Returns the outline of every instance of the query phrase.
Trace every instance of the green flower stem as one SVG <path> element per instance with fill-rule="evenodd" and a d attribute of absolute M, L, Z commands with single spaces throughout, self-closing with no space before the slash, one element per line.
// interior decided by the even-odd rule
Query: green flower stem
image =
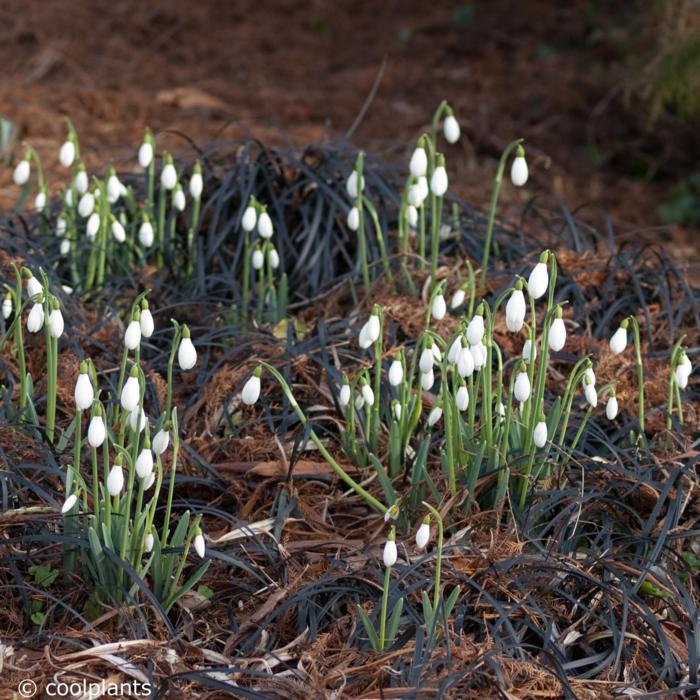
<path fill-rule="evenodd" d="M 373 393 L 374 391 L 374 403 L 371 409 L 371 431 L 368 427 L 369 451 L 374 452 L 378 445 L 380 421 L 381 387 L 382 365 L 383 343 L 384 325 L 383 313 L 380 309 L 378 316 L 380 327 L 379 335 L 374 346 L 375 364 Z"/>
<path fill-rule="evenodd" d="M 480 280 L 480 285 L 483 287 L 486 283 L 489 258 L 492 245 L 493 231 L 498 200 L 502 183 L 505 166 L 510 153 L 522 143 L 524 139 L 516 139 L 507 146 L 502 153 L 494 181 L 491 197 L 482 262 Z"/>
<path fill-rule="evenodd" d="M 684 340 L 686 336 L 682 335 L 676 342 L 673 347 L 671 352 L 670 367 L 669 389 L 667 411 L 667 428 L 670 432 L 672 428 L 672 423 L 673 407 L 676 384 L 675 377 L 675 369 L 677 365 Z M 682 413 L 680 416 L 682 421 Z"/>
<path fill-rule="evenodd" d="M 98 243 L 98 258 L 96 278 L 96 285 L 99 290 L 104 286 L 107 251 L 108 246 L 111 239 L 109 219 L 110 213 L 110 207 L 107 194 L 106 182 L 101 182 L 100 187 L 101 194 L 99 204 L 100 224 L 98 233 L 96 239 Z"/>
<path fill-rule="evenodd" d="M 509 474 L 510 470 L 508 461 L 510 428 L 512 423 L 513 413 L 513 402 L 514 384 L 516 375 L 516 371 L 512 371 L 511 375 L 508 395 L 506 400 L 507 402 L 505 419 L 500 448 L 500 460 L 498 466 L 498 472 L 497 483 L 494 507 L 501 511 L 504 501 L 509 480 Z"/>
<path fill-rule="evenodd" d="M 196 532 L 202 519 L 202 515 L 197 515 L 192 521 L 185 541 L 183 545 L 183 551 L 179 559 L 177 568 L 175 574 L 171 580 L 164 600 L 166 604 L 166 612 L 170 610 L 175 601 L 173 600 L 169 605 L 168 602 L 173 596 L 176 591 L 179 582 L 182 576 L 189 552 Z"/>
<path fill-rule="evenodd" d="M 26 360 L 24 348 L 22 316 L 24 305 L 22 299 L 22 277 L 19 269 L 13 264 L 16 280 L 16 285 L 13 292 L 14 298 L 13 303 L 15 316 L 14 321 L 14 337 L 17 355 L 20 383 L 20 390 L 19 403 L 20 413 L 22 413 L 26 405 L 27 381 L 27 377 Z"/>
<path fill-rule="evenodd" d="M 364 199 L 362 188 L 364 153 L 359 151 L 357 158 L 355 167 L 357 191 L 357 195 L 355 203 L 359 216 L 359 220 L 358 237 L 360 246 L 361 264 L 365 293 L 368 294 L 370 289 L 370 280 L 368 262 L 367 248 L 363 204 Z"/>
<path fill-rule="evenodd" d="M 436 285 L 436 278 L 439 253 L 440 232 L 443 204 L 444 197 L 431 194 L 431 209 L 432 211 L 431 220 L 431 285 L 434 289 Z"/>
<path fill-rule="evenodd" d="M 638 409 L 639 423 L 641 434 L 644 435 L 645 429 L 645 416 L 644 393 L 644 373 L 641 352 L 640 330 L 638 323 L 634 316 L 629 316 L 628 318 L 632 328 L 635 351 L 635 358 L 637 371 L 638 387 L 638 395 L 639 405 Z"/>
<path fill-rule="evenodd" d="M 379 650 L 383 651 L 385 647 L 386 627 L 386 623 L 391 571 L 392 567 L 385 567 L 384 582 L 383 588 L 381 609 L 380 618 L 379 641 Z"/>
<path fill-rule="evenodd" d="M 173 367 L 175 358 L 182 335 L 182 330 L 180 325 L 176 321 L 172 320 L 175 328 L 172 344 L 167 366 L 167 381 L 166 400 L 164 412 L 166 416 L 170 415 L 172 406 Z"/>
<path fill-rule="evenodd" d="M 103 482 L 105 486 L 104 491 L 105 526 L 108 532 L 111 532 L 111 499 L 106 490 L 106 485 L 110 470 L 109 439 L 106 438 L 102 445 L 103 451 Z M 99 485 L 95 494 L 95 498 L 99 493 Z"/>
<path fill-rule="evenodd" d="M 393 287 L 393 276 L 386 249 L 383 232 L 380 225 L 376 209 L 366 196 L 363 196 L 362 199 L 365 207 L 369 213 L 373 223 L 385 274 L 391 286 Z"/>
<path fill-rule="evenodd" d="M 388 511 L 386 507 L 349 476 L 330 454 L 316 434 L 314 430 L 310 428 L 309 435 L 310 438 L 329 465 L 339 478 L 356 493 L 383 515 Z M 302 425 L 306 426 L 308 421 L 305 415 L 299 406 L 283 376 L 272 366 L 266 362 L 261 362 L 260 365 L 270 372 L 277 381 L 288 399 Z"/>
<path fill-rule="evenodd" d="M 243 279 L 240 318 L 241 322 L 245 322 L 249 317 L 248 305 L 249 303 L 251 275 L 251 240 L 249 231 L 244 231 L 244 249 L 243 272 Z"/>
<path fill-rule="evenodd" d="M 194 262 L 196 253 L 194 244 L 195 238 L 195 233 L 198 229 L 201 206 L 201 198 L 198 197 L 193 200 L 191 223 L 188 233 L 188 242 L 187 247 L 188 253 L 187 266 L 188 276 L 191 276 L 194 268 Z"/>
<path fill-rule="evenodd" d="M 425 501 L 422 501 L 423 505 L 427 508 L 436 520 L 438 525 L 437 547 L 433 599 L 433 611 L 436 615 L 440 599 L 441 570 L 443 551 L 444 527 L 442 518 L 440 514 L 435 508 Z"/>
<path fill-rule="evenodd" d="M 440 395 L 438 401 L 442 401 L 444 427 L 448 470 L 448 482 L 451 496 L 456 495 L 455 443 L 459 433 L 455 434 L 453 420 L 452 411 L 456 409 L 454 402 L 454 396 L 450 395 L 448 378 L 450 373 L 447 366 L 446 358 L 443 355 L 442 375 L 446 380 L 441 384 Z"/>

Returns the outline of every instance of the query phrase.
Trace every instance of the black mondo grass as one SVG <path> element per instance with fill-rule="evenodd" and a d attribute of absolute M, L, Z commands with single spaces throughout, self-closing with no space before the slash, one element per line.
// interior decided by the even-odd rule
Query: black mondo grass
<path fill-rule="evenodd" d="M 95 625 L 94 601 L 87 588 L 72 591 L 61 576 L 43 589 L 28 566 L 60 567 L 62 546 L 88 553 L 91 544 L 84 532 L 64 536 L 59 513 L 72 454 L 67 444 L 52 445 L 42 428 L 18 421 L 12 398 L 18 392 L 15 362 L 3 353 L 0 369 L 5 392 L 0 407 L 0 599 L 21 612 L 2 622 L 20 646 L 87 651 L 93 643 L 108 644 L 111 633 L 150 642 L 157 651 L 144 662 L 137 646 L 123 658 L 145 671 L 157 698 L 175 691 L 257 698 L 306 696 L 320 689 L 353 698 L 386 691 L 386 697 L 485 697 L 491 688 L 512 693 L 514 678 L 522 679 L 525 694 L 538 686 L 556 690 L 564 697 L 591 697 L 586 681 L 599 681 L 606 692 L 657 697 L 699 689 L 700 646 L 697 580 L 697 456 L 678 423 L 676 444 L 643 444 L 628 437 L 637 427 L 632 415 L 586 421 L 583 401 L 575 401 L 565 437 L 577 444 L 568 455 L 550 454 L 545 478 L 529 487 L 526 508 L 514 504 L 512 521 L 474 499 L 467 515 L 453 522 L 445 510 L 446 538 L 442 563 L 442 598 L 432 625 L 425 625 L 422 592 L 431 589 L 436 569 L 435 552 L 414 553 L 409 542 L 423 499 L 433 501 L 440 483 L 442 430 L 422 431 L 389 486 L 363 467 L 368 486 L 382 496 L 419 483 L 423 498 L 402 504 L 403 560 L 395 566 L 388 595 L 389 610 L 402 598 L 401 625 L 382 653 L 375 652 L 357 611 L 359 604 L 376 627 L 380 625 L 384 569 L 379 545 L 384 522 L 323 468 L 311 431 L 332 454 L 348 464 L 339 393 L 345 372 L 368 369 L 370 362 L 357 346 L 357 333 L 370 312 L 362 286 L 361 249 L 346 220 L 351 205 L 344 183 L 355 164 L 355 151 L 345 142 L 271 149 L 252 139 L 231 151 L 200 151 L 205 183 L 191 269 L 185 266 L 179 236 L 186 233 L 186 218 L 169 211 L 162 268 L 117 256 L 101 289 L 60 290 L 72 280 L 53 230 L 55 216 L 15 214 L 0 221 L 4 257 L 50 273 L 70 331 L 65 349 L 78 361 L 92 356 L 103 392 L 117 396 L 122 339 L 134 297 L 147 287 L 158 328 L 141 346 L 145 399 L 157 416 L 164 412 L 162 384 L 171 351 L 171 317 L 188 324 L 197 345 L 198 363 L 174 391 L 183 438 L 174 488 L 173 512 L 193 512 L 211 527 L 207 573 L 180 603 L 168 611 L 151 589 L 150 580 L 109 549 L 106 557 L 126 574 L 131 595 L 99 600 L 121 621 L 112 629 Z M 550 209 L 536 201 L 495 227 L 489 279 L 478 297 L 492 301 L 511 285 L 513 274 L 527 275 L 545 245 L 561 255 L 554 302 L 566 302 L 567 323 L 587 340 L 605 344 L 624 317 L 637 317 L 647 358 L 664 360 L 681 332 L 693 352 L 700 336 L 698 293 L 661 249 L 616 242 L 612 227 L 599 233 L 560 203 Z M 246 251 L 240 223 L 251 197 L 265 204 L 275 223 L 275 243 L 288 285 L 287 317 L 281 322 L 251 323 L 239 316 Z M 448 195 L 439 270 L 482 260 L 487 214 Z M 364 175 L 386 246 L 400 230 L 402 177 L 398 169 L 367 156 Z M 382 270 L 382 242 L 368 225 L 367 246 L 373 295 L 404 294 L 415 307 L 422 305 L 400 275 L 400 254 L 389 255 L 395 281 L 393 289 Z M 267 376 L 257 408 L 248 409 L 238 400 L 256 360 L 266 360 L 282 374 L 309 420 L 301 422 L 289 397 Z M 398 310 L 383 327 L 389 347 L 418 348 Z M 34 405 L 42 411 L 47 384 L 34 372 Z M 499 474 L 481 472 L 474 492 L 488 493 Z M 139 194 L 147 187 L 142 177 L 124 173 L 121 178 Z M 385 426 L 392 421 L 392 405 L 385 399 L 378 409 Z M 55 633 L 63 624 L 82 630 L 77 639 Z M 370 440 L 367 416 L 357 415 L 358 433 Z M 574 364 L 574 354 L 557 354 L 557 368 Z M 444 602 L 459 585 L 461 592 L 448 614 Z M 684 401 L 697 407 L 697 388 L 691 384 Z M 163 552 L 185 556 L 187 545 L 181 542 Z M 543 400 L 551 407 L 556 393 L 547 384 Z M 657 401 L 647 413 L 665 415 L 665 405 Z M 167 517 L 164 504 L 157 504 L 155 523 Z M 58 416 L 63 430 L 71 423 L 67 410 Z M 77 243 L 80 257 L 89 253 L 88 240 Z M 36 351 L 29 364 L 42 368 Z M 462 491 L 452 504 L 469 500 Z M 518 358 L 505 360 L 509 373 Z"/>

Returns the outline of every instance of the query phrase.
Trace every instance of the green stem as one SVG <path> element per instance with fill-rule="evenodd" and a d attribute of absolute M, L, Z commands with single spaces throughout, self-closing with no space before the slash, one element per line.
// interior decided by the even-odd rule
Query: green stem
<path fill-rule="evenodd" d="M 388 598 L 390 582 L 391 568 L 393 567 L 385 567 L 384 584 L 383 589 L 380 621 L 379 642 L 379 650 L 383 651 L 385 647 L 386 623 L 388 603 Z"/>

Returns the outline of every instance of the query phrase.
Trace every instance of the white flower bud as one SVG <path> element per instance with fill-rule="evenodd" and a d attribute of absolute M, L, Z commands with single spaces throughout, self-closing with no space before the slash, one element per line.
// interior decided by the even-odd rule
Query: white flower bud
<path fill-rule="evenodd" d="M 562 318 L 555 318 L 552 323 L 549 331 L 548 342 L 550 349 L 555 352 L 562 350 L 565 344 L 566 338 L 566 330 L 564 322 Z"/>
<path fill-rule="evenodd" d="M 533 438 L 534 443 L 537 448 L 542 448 L 546 444 L 548 436 L 547 427 L 546 422 L 540 420 L 536 425 L 534 429 L 534 433 Z"/>
<path fill-rule="evenodd" d="M 417 207 L 410 203 L 406 210 L 406 218 L 409 226 L 414 229 L 418 227 L 418 212 L 416 208 Z"/>
<path fill-rule="evenodd" d="M 79 195 L 86 195 L 89 185 L 89 179 L 87 173 L 83 167 L 76 174 L 73 185 L 75 189 Z M 81 214 L 81 216 L 87 216 L 82 214 Z"/>
<path fill-rule="evenodd" d="M 375 401 L 374 393 L 372 389 L 369 384 L 364 384 L 361 389 L 362 396 L 366 404 L 370 407 L 374 405 L 374 399 Z"/>
<path fill-rule="evenodd" d="M 530 398 L 531 388 L 529 378 L 527 372 L 521 371 L 517 375 L 514 387 L 514 395 L 517 401 L 524 403 L 526 401 Z"/>
<path fill-rule="evenodd" d="M 419 360 L 419 367 L 422 373 L 426 373 L 432 371 L 433 366 L 434 362 L 434 357 L 432 347 L 425 347 L 422 351 Z"/>
<path fill-rule="evenodd" d="M 93 213 L 95 205 L 95 199 L 94 195 L 90 192 L 85 192 L 79 201 L 78 206 L 78 211 L 79 215 L 83 218 L 87 218 Z"/>
<path fill-rule="evenodd" d="M 132 412 L 137 408 L 140 398 L 140 387 L 138 378 L 134 376 L 129 376 L 126 381 L 122 389 L 120 400 L 123 409 L 128 412 Z"/>
<path fill-rule="evenodd" d="M 141 409 L 140 414 L 140 421 L 139 418 L 139 412 L 137 408 L 130 413 L 129 418 L 129 424 L 132 431 L 137 432 L 141 432 L 144 430 L 147 421 L 145 413 L 143 409 Z"/>
<path fill-rule="evenodd" d="M 358 412 L 359 411 L 363 408 L 365 403 L 362 395 L 358 394 L 355 399 L 355 408 Z"/>
<path fill-rule="evenodd" d="M 154 241 L 154 232 L 152 224 L 148 220 L 144 220 L 139 229 L 138 235 L 140 244 L 144 247 L 148 248 L 152 246 Z"/>
<path fill-rule="evenodd" d="M 473 346 L 482 343 L 485 331 L 483 315 L 475 315 L 469 322 L 466 333 L 469 344 Z"/>
<path fill-rule="evenodd" d="M 397 560 L 398 556 L 397 548 L 396 544 L 394 540 L 387 540 L 384 547 L 383 554 L 383 560 L 384 566 L 388 568 L 394 566 Z"/>
<path fill-rule="evenodd" d="M 96 415 L 91 418 L 88 428 L 88 434 L 87 436 L 88 442 L 92 448 L 99 448 L 104 442 L 106 438 L 106 430 L 103 418 L 99 415 Z"/>
<path fill-rule="evenodd" d="M 61 513 L 64 515 L 71 511 L 76 504 L 78 499 L 77 494 L 74 493 L 69 496 L 66 499 L 61 509 Z"/>
<path fill-rule="evenodd" d="M 115 204 L 119 199 L 122 194 L 123 186 L 118 177 L 114 174 L 109 176 L 107 183 L 107 196 L 109 204 Z"/>
<path fill-rule="evenodd" d="M 357 178 L 357 171 L 353 170 L 348 177 L 346 183 L 346 189 L 348 194 L 352 199 L 356 199 L 358 197 Z M 365 184 L 365 179 L 363 174 L 360 179 L 360 189 L 364 192 Z"/>
<path fill-rule="evenodd" d="M 352 231 L 356 231 L 359 229 L 360 221 L 360 217 L 358 207 L 354 206 L 350 208 L 347 217 L 347 224 L 348 228 Z"/>
<path fill-rule="evenodd" d="M 13 172 L 13 178 L 15 185 L 22 186 L 28 182 L 31 171 L 30 162 L 26 159 L 24 159 L 18 163 Z"/>
<path fill-rule="evenodd" d="M 161 429 L 156 434 L 152 442 L 152 448 L 156 455 L 160 455 L 164 453 L 167 448 L 169 444 L 170 438 L 169 431 Z"/>
<path fill-rule="evenodd" d="M 38 333 L 43 327 L 45 318 L 43 304 L 39 301 L 33 305 L 27 319 L 27 330 L 31 333 Z"/>
<path fill-rule="evenodd" d="M 252 252 L 252 267 L 256 270 L 262 269 L 264 262 L 264 257 L 261 249 L 257 248 Z"/>
<path fill-rule="evenodd" d="M 274 232 L 273 225 L 271 219 L 269 215 L 266 211 L 262 211 L 258 219 L 257 224 L 257 229 L 259 234 L 262 238 L 267 240 L 271 238 Z"/>
<path fill-rule="evenodd" d="M 77 407 L 82 410 L 87 410 L 91 408 L 94 397 L 94 390 L 90 379 L 87 373 L 80 373 L 77 380 L 74 391 L 74 397 Z"/>
<path fill-rule="evenodd" d="M 141 332 L 140 321 L 132 320 L 128 325 L 124 337 L 124 343 L 127 349 L 133 351 L 139 346 L 141 339 Z"/>
<path fill-rule="evenodd" d="M 195 366 L 197 359 L 197 353 L 190 337 L 182 337 L 178 350 L 178 361 L 180 368 L 184 371 L 190 370 Z"/>
<path fill-rule="evenodd" d="M 205 556 L 205 552 L 206 548 L 205 541 L 203 536 L 201 532 L 195 535 L 194 542 L 194 548 L 198 556 L 203 559 Z"/>
<path fill-rule="evenodd" d="M 426 151 L 423 147 L 417 147 L 413 152 L 410 160 L 409 169 L 412 176 L 417 178 L 421 176 L 425 176 L 427 172 L 428 162 Z"/>
<path fill-rule="evenodd" d="M 459 124 L 454 115 L 450 114 L 444 119 L 443 130 L 445 138 L 448 143 L 453 144 L 459 140 L 461 132 Z"/>
<path fill-rule="evenodd" d="M 429 541 L 430 537 L 430 525 L 424 521 L 420 526 L 416 534 L 416 539 L 415 539 L 417 548 L 420 550 L 424 549 L 427 545 Z"/>
<path fill-rule="evenodd" d="M 5 320 L 9 318 L 13 311 L 13 304 L 12 297 L 9 293 L 3 298 L 2 309 L 2 315 Z"/>
<path fill-rule="evenodd" d="M 144 338 L 150 338 L 154 331 L 154 323 L 152 314 L 149 308 L 145 308 L 141 310 L 139 322 L 141 334 Z"/>
<path fill-rule="evenodd" d="M 594 408 L 597 406 L 597 392 L 595 386 L 592 384 L 586 384 L 584 390 L 584 394 L 587 402 Z"/>
<path fill-rule="evenodd" d="M 144 447 L 141 451 L 136 460 L 135 469 L 137 475 L 142 481 L 148 478 L 152 472 L 154 463 L 153 454 L 150 449 Z"/>
<path fill-rule="evenodd" d="M 62 336 L 64 329 L 64 321 L 61 310 L 56 308 L 50 312 L 48 320 L 49 329 L 51 336 L 58 339 Z"/>
<path fill-rule="evenodd" d="M 143 482 L 143 487 L 144 491 L 148 491 L 155 482 L 155 478 L 156 478 L 155 472 L 152 472 L 148 478 Z"/>
<path fill-rule="evenodd" d="M 606 417 L 611 421 L 615 419 L 618 413 L 619 408 L 618 403 L 616 396 L 612 395 L 608 399 L 606 405 Z"/>
<path fill-rule="evenodd" d="M 461 378 L 466 378 L 472 375 L 475 369 L 474 355 L 469 347 L 462 347 L 458 355 L 457 362 L 457 369 L 458 373 Z"/>
<path fill-rule="evenodd" d="M 339 403 L 342 408 L 346 407 L 349 404 L 351 396 L 351 390 L 349 384 L 343 384 L 340 390 L 339 395 Z"/>
<path fill-rule="evenodd" d="M 40 191 L 36 196 L 34 201 L 36 212 L 40 212 L 44 209 L 46 205 L 47 199 L 46 193 L 44 191 Z"/>
<path fill-rule="evenodd" d="M 67 224 L 66 220 L 62 217 L 58 217 L 56 223 L 56 230 L 55 232 L 57 237 L 63 237 L 67 230 Z"/>
<path fill-rule="evenodd" d="M 459 307 L 463 304 L 465 300 L 466 294 L 465 290 L 460 288 L 460 289 L 456 290 L 453 295 L 451 299 L 450 306 L 453 310 Z"/>
<path fill-rule="evenodd" d="M 438 293 L 434 296 L 431 311 L 432 317 L 437 321 L 441 320 L 445 317 L 446 313 L 446 304 L 442 293 Z"/>
<path fill-rule="evenodd" d="M 524 156 L 516 156 L 513 160 L 511 168 L 511 180 L 514 186 L 519 187 L 525 185 L 528 179 L 528 168 L 526 160 Z"/>
<path fill-rule="evenodd" d="M 369 318 L 365 323 L 360 332 L 358 341 L 361 348 L 366 349 L 368 348 L 378 340 L 381 329 L 379 318 L 377 314 L 371 314 Z"/>
<path fill-rule="evenodd" d="M 120 494 L 124 486 L 124 475 L 121 465 L 115 465 L 111 468 L 106 484 L 109 495 L 113 497 Z"/>
<path fill-rule="evenodd" d="M 430 183 L 430 191 L 436 196 L 440 197 L 444 196 L 448 188 L 448 178 L 444 166 L 437 166 L 432 175 Z"/>
<path fill-rule="evenodd" d="M 251 232 L 255 229 L 257 221 L 257 214 L 256 209 L 252 206 L 248 206 L 245 210 L 243 216 L 241 220 L 241 226 L 243 230 L 247 232 Z"/>
<path fill-rule="evenodd" d="M 160 180 L 161 182 L 161 186 L 166 190 L 173 190 L 177 184 L 177 172 L 173 163 L 166 163 L 163 167 Z"/>
<path fill-rule="evenodd" d="M 515 289 L 510 296 L 505 309 L 507 328 L 512 332 L 519 332 L 523 326 L 526 314 L 526 303 L 524 294 L 521 290 Z"/>
<path fill-rule="evenodd" d="M 434 384 L 434 373 L 432 369 L 428 370 L 430 371 L 421 374 L 421 386 L 424 391 L 429 391 Z"/>
<path fill-rule="evenodd" d="M 149 532 L 144 539 L 144 551 L 149 554 L 152 550 L 154 545 L 154 538 L 153 534 Z"/>
<path fill-rule="evenodd" d="M 115 240 L 119 243 L 125 242 L 126 238 L 126 233 L 123 226 L 119 221 L 115 219 L 111 224 L 111 232 Z"/>
<path fill-rule="evenodd" d="M 71 140 L 67 140 L 62 145 L 59 151 L 59 162 L 63 167 L 68 168 L 72 166 L 75 158 L 75 145 Z"/>
<path fill-rule="evenodd" d="M 180 212 L 184 211 L 186 207 L 186 200 L 184 192 L 179 186 L 174 192 L 172 201 L 174 209 Z"/>
<path fill-rule="evenodd" d="M 549 283 L 549 275 L 547 265 L 542 262 L 538 262 L 532 270 L 528 279 L 528 292 L 534 299 L 538 299 L 546 293 Z"/>
<path fill-rule="evenodd" d="M 64 256 L 68 255 L 70 251 L 70 240 L 68 239 L 63 239 L 60 244 L 59 249 L 60 254 Z"/>
<path fill-rule="evenodd" d="M 441 407 L 435 406 L 431 411 L 428 417 L 428 426 L 432 427 L 441 419 L 443 411 Z"/>
<path fill-rule="evenodd" d="M 153 160 L 154 154 L 153 145 L 149 142 L 146 141 L 141 144 L 138 151 L 138 160 L 139 164 L 143 169 L 148 168 Z"/>
<path fill-rule="evenodd" d="M 189 183 L 189 189 L 190 195 L 194 200 L 198 200 L 201 196 L 203 191 L 203 179 L 202 174 L 198 172 L 194 172 L 191 177 Z"/>
<path fill-rule="evenodd" d="M 279 255 L 276 249 L 273 247 L 268 250 L 268 263 L 272 269 L 278 269 L 280 262 Z"/>
<path fill-rule="evenodd" d="M 458 389 L 456 393 L 455 400 L 456 405 L 459 411 L 463 412 L 468 409 L 469 403 L 469 395 L 468 390 L 466 386 L 462 385 Z"/>
<path fill-rule="evenodd" d="M 401 420 L 402 410 L 401 404 L 397 401 L 395 401 L 393 405 L 394 411 L 394 416 L 397 422 Z"/>
<path fill-rule="evenodd" d="M 256 403 L 260 395 L 261 387 L 260 377 L 253 374 L 247 381 L 242 390 L 241 397 L 244 403 L 248 405 L 252 405 Z"/>
<path fill-rule="evenodd" d="M 533 352 L 532 343 L 530 339 L 527 339 L 524 343 L 522 351 L 522 356 L 524 360 L 528 361 L 536 359 L 537 353 L 536 344 L 534 350 L 534 355 Z"/>
<path fill-rule="evenodd" d="M 400 385 L 403 380 L 404 373 L 402 363 L 398 360 L 394 360 L 391 364 L 389 369 L 388 376 L 389 382 L 391 386 L 396 386 Z"/>
<path fill-rule="evenodd" d="M 627 343 L 627 330 L 621 326 L 616 331 L 611 338 L 609 343 L 610 349 L 614 354 L 620 354 L 625 350 Z"/>
<path fill-rule="evenodd" d="M 26 287 L 29 298 L 35 300 L 39 297 L 43 295 L 43 288 L 42 284 L 38 281 L 34 275 L 31 275 L 26 281 Z"/>

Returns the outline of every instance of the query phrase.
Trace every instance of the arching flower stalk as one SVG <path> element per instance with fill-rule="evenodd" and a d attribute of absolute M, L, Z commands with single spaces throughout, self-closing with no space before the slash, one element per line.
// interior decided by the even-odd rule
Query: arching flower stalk
<path fill-rule="evenodd" d="M 194 269 L 196 252 L 195 239 L 195 235 L 198 231 L 200 220 L 201 200 L 203 189 L 203 179 L 201 163 L 198 159 L 195 163 L 189 184 L 189 191 L 193 202 L 190 226 L 188 230 L 187 248 L 188 252 L 188 274 L 191 275 Z"/>

